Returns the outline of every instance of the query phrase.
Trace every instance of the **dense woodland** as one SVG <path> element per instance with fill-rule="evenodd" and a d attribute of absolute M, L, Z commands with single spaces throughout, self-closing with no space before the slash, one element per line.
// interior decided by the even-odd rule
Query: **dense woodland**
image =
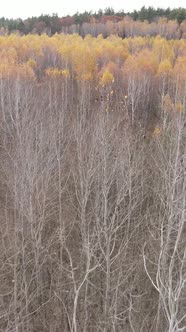
<path fill-rule="evenodd" d="M 42 15 L 38 17 L 32 17 L 24 20 L 22 19 L 12 19 L 0 18 L 0 34 L 20 33 L 22 35 L 31 33 L 34 34 L 40 34 L 45 33 L 50 36 L 56 33 L 78 33 L 83 37 L 89 33 L 95 37 L 102 33 L 104 37 L 108 37 L 111 34 L 117 34 L 123 38 L 136 35 L 147 36 L 147 35 L 154 36 L 159 34 L 167 38 L 174 38 L 178 39 L 183 37 L 186 38 L 185 34 L 186 32 L 186 8 L 166 9 L 159 8 L 155 9 L 152 7 L 143 7 L 138 11 L 134 10 L 133 12 L 127 13 L 123 11 L 115 12 L 113 8 L 108 7 L 104 10 L 100 10 L 94 13 L 92 12 L 77 13 L 71 16 L 60 17 L 56 14 L 50 15 Z M 172 35 L 166 35 L 167 29 Z"/>
<path fill-rule="evenodd" d="M 0 332 L 182 332 L 186 331 L 186 127 L 186 40 L 173 36 L 175 24 L 186 25 L 166 20 L 157 36 L 119 38 L 115 35 L 94 37 L 89 34 L 83 38 L 77 34 L 34 35 L 20 36 L 15 34 L 0 37 L 0 223 Z M 146 23 L 130 21 L 134 24 L 150 26 Z M 161 25 L 159 20 L 157 24 L 159 30 Z"/>

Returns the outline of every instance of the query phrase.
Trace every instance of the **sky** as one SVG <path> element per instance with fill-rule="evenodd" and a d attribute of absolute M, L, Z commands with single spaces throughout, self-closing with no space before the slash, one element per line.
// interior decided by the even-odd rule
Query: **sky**
<path fill-rule="evenodd" d="M 82 12 L 86 10 L 89 11 L 98 11 L 100 8 L 103 9 L 107 7 L 111 7 L 117 11 L 123 9 L 127 12 L 136 9 L 140 9 L 144 4 L 147 8 L 149 6 L 166 8 L 168 7 L 173 8 L 178 7 L 182 7 L 186 8 L 186 0 L 162 0 L 164 1 L 156 0 L 95 0 L 91 1 L 85 0 L 48 0 L 33 0 L 29 1 L 23 0 L 1 0 L 0 11 L 0 17 L 13 18 L 17 18 L 19 17 L 23 19 L 33 16 L 38 16 L 42 14 L 51 14 L 56 13 L 60 16 L 72 15 L 78 11 Z"/>

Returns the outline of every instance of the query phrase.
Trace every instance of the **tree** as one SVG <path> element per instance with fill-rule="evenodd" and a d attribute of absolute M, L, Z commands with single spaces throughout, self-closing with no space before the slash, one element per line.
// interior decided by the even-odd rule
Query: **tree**
<path fill-rule="evenodd" d="M 157 208 L 160 212 L 156 231 L 154 228 L 153 243 L 156 253 L 154 257 L 156 261 L 156 267 L 154 272 L 152 259 L 146 255 L 146 247 L 151 247 L 150 241 L 145 243 L 143 252 L 145 270 L 152 284 L 159 295 L 159 307 L 156 325 L 156 330 L 160 330 L 162 316 L 166 318 L 165 329 L 168 331 L 178 331 L 184 329 L 186 325 L 185 314 L 183 308 L 183 304 L 185 293 L 185 256 L 186 254 L 184 245 L 185 231 L 185 179 L 184 172 L 185 166 L 184 155 L 185 143 L 183 129 L 185 116 L 180 114 L 168 124 L 163 134 L 163 139 L 155 139 L 155 143 L 152 148 L 157 148 L 157 161 L 156 168 L 157 176 L 162 180 L 155 184 L 156 179 L 153 186 L 154 191 L 158 193 L 157 202 Z M 159 241 L 159 245 L 157 247 L 157 241 Z M 171 163 L 171 169 L 168 167 Z"/>

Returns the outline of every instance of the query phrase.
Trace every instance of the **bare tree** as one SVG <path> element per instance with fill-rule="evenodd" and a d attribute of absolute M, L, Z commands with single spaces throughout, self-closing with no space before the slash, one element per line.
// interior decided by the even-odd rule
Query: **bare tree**
<path fill-rule="evenodd" d="M 184 117 L 182 114 L 178 114 L 177 118 L 172 121 L 169 125 L 163 139 L 156 139 L 155 146 L 157 159 L 154 163 L 156 176 L 161 180 L 153 183 L 153 189 L 158 203 L 156 208 L 159 209 L 159 213 L 155 212 L 156 222 L 152 220 L 156 226 L 152 241 L 156 247 L 153 248 L 156 253 L 154 264 L 151 257 L 147 257 L 146 250 L 149 245 L 148 241 L 145 245 L 143 255 L 145 269 L 148 276 L 159 295 L 159 308 L 157 315 L 156 330 L 158 331 L 163 328 L 161 320 L 162 316 L 161 308 L 163 309 L 165 321 L 164 330 L 171 332 L 181 330 L 186 323 L 184 306 L 186 268 L 185 233 L 185 213 L 186 209 L 185 202 L 185 181 L 186 177 L 185 170 L 185 138 Z"/>

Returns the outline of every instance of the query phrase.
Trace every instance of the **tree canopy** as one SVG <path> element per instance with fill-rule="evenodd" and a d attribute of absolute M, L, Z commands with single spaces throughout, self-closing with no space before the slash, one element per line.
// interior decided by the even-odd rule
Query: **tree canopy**
<path fill-rule="evenodd" d="M 4 17 L 0 18 L 0 25 L 1 33 L 11 33 L 17 31 L 21 34 L 35 33 L 39 34 L 44 33 L 51 35 L 61 32 L 66 27 L 75 26 L 80 25 L 81 26 L 86 23 L 93 23 L 98 25 L 103 22 L 104 24 L 108 21 L 112 21 L 114 22 L 119 21 L 125 17 L 128 17 L 135 21 L 139 21 L 143 22 L 146 21 L 149 23 L 156 22 L 160 18 L 164 18 L 168 20 L 176 20 L 180 25 L 186 18 L 186 8 L 173 8 L 175 9 L 166 8 L 168 9 L 148 7 L 143 6 L 139 11 L 135 10 L 131 12 L 126 12 L 123 10 L 116 12 L 112 7 L 108 7 L 103 10 L 101 9 L 96 12 L 87 11 L 80 13 L 78 12 L 71 16 L 60 17 L 56 14 L 51 15 L 43 14 L 37 17 L 30 17 L 24 20 L 20 18 L 16 19 L 8 19 Z M 81 31 L 78 32 L 81 34 Z"/>

